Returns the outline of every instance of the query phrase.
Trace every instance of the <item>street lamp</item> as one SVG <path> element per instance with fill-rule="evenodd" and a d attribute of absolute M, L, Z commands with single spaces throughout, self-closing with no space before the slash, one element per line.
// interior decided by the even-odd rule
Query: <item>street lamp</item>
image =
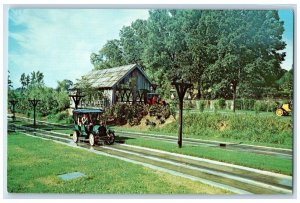
<path fill-rule="evenodd" d="M 85 95 L 81 95 L 80 90 L 79 89 L 75 89 L 76 92 L 72 94 L 72 93 L 69 94 L 69 98 L 70 96 L 73 100 L 75 105 L 75 109 L 77 109 L 80 101 L 81 99 L 81 98 L 85 97 Z"/>
<path fill-rule="evenodd" d="M 179 117 L 178 122 L 179 126 L 178 133 L 178 145 L 180 149 L 182 146 L 182 120 L 183 106 L 183 102 L 184 96 L 188 88 L 192 87 L 192 84 L 187 82 L 184 82 L 183 79 L 178 80 L 174 79 L 173 80 L 171 84 L 172 85 L 174 85 L 176 89 L 179 100 Z"/>
<path fill-rule="evenodd" d="M 34 127 L 36 127 L 36 107 L 39 101 L 40 101 L 42 100 L 38 100 L 34 98 L 35 99 L 29 99 L 29 102 L 33 105 L 34 109 Z"/>
<path fill-rule="evenodd" d="M 12 120 L 13 118 L 13 122 L 14 122 L 16 118 L 15 115 L 15 107 L 18 102 L 17 100 L 11 100 L 9 101 L 12 106 L 11 111 L 13 115 Z"/>

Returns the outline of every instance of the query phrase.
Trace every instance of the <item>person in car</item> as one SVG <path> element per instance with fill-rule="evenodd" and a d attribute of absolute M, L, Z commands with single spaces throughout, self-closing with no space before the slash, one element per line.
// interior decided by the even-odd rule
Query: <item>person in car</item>
<path fill-rule="evenodd" d="M 100 126 L 98 130 L 99 131 L 99 135 L 102 136 L 106 136 L 106 127 L 104 126 L 104 122 L 102 121 L 100 121 Z"/>

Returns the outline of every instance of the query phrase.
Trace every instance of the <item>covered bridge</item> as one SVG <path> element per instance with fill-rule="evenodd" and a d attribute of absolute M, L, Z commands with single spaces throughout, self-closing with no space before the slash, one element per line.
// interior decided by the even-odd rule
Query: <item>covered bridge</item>
<path fill-rule="evenodd" d="M 92 89 L 96 90 L 100 94 L 83 98 L 80 107 L 105 107 L 109 106 L 118 102 L 146 102 L 147 98 L 147 93 L 154 91 L 153 86 L 155 87 L 140 66 L 135 64 L 128 65 L 106 69 L 99 70 L 95 70 L 91 71 L 82 77 L 82 80 L 88 81 Z"/>

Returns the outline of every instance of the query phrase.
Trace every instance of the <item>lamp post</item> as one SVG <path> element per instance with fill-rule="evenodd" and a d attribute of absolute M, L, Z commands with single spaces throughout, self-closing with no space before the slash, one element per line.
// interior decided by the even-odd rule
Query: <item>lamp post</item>
<path fill-rule="evenodd" d="M 85 95 L 81 95 L 81 94 L 79 89 L 75 89 L 76 93 L 74 94 L 70 93 L 72 94 L 69 94 L 69 98 L 70 96 L 73 100 L 75 105 L 75 109 L 77 109 L 80 101 L 81 99 L 81 98 L 85 97 Z"/>
<path fill-rule="evenodd" d="M 182 146 L 182 122 L 183 106 L 183 102 L 184 96 L 188 88 L 192 87 L 192 84 L 187 82 L 184 82 L 183 79 L 178 80 L 174 79 L 173 78 L 173 82 L 171 84 L 175 86 L 179 100 L 179 113 L 178 126 L 179 124 L 178 133 L 178 145 L 180 149 Z"/>
<path fill-rule="evenodd" d="M 15 115 L 15 107 L 18 102 L 17 100 L 11 100 L 9 101 L 11 105 L 12 106 L 11 111 L 13 115 L 12 117 L 13 121 L 14 122 L 16 118 Z"/>
<path fill-rule="evenodd" d="M 33 105 L 34 109 L 34 127 L 36 127 L 36 107 L 39 101 L 40 101 L 42 100 L 38 100 L 34 98 L 35 99 L 29 99 L 29 102 Z"/>

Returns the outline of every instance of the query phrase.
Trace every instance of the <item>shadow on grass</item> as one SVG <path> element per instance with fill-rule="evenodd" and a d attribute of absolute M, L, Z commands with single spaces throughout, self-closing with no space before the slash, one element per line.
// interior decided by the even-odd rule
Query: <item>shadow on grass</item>
<path fill-rule="evenodd" d="M 116 144 L 117 143 L 121 143 L 122 144 L 126 143 L 126 140 L 135 139 L 137 138 L 128 137 L 124 136 L 116 136 L 115 139 Z"/>

